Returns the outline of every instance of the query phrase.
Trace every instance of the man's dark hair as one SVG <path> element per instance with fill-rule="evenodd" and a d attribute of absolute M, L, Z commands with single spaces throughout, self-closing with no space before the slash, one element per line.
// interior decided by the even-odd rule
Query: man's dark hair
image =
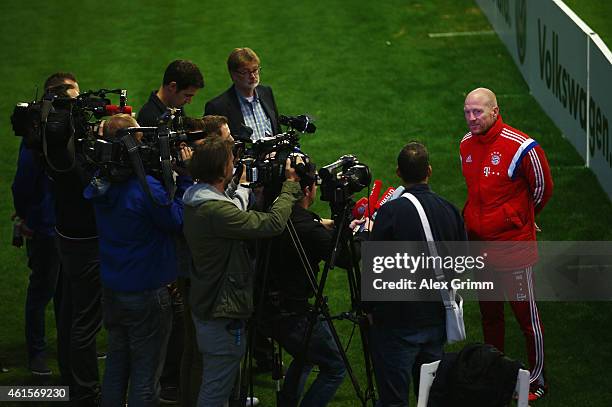
<path fill-rule="evenodd" d="M 201 118 L 183 117 L 183 128 L 187 131 L 203 131 L 205 136 L 205 137 L 217 135 L 217 136 L 221 136 L 221 127 L 224 125 L 228 125 L 228 121 L 225 116 L 215 115 L 207 115 Z"/>
<path fill-rule="evenodd" d="M 221 135 L 221 127 L 224 125 L 228 125 L 228 120 L 225 116 L 217 115 L 207 115 L 202 118 L 203 129 L 207 135 Z"/>
<path fill-rule="evenodd" d="M 204 140 L 204 142 L 196 146 L 193 155 L 188 164 L 188 169 L 192 177 L 201 182 L 212 184 L 225 177 L 226 173 L 227 163 L 232 157 L 233 142 L 218 136 L 212 136 Z"/>
<path fill-rule="evenodd" d="M 428 174 L 429 160 L 428 151 L 424 145 L 416 141 L 412 141 L 404 146 L 398 156 L 397 161 L 400 175 L 404 182 L 409 183 L 418 183 L 424 181 Z"/>
<path fill-rule="evenodd" d="M 77 82 L 76 78 L 73 73 L 65 72 L 56 72 L 47 78 L 44 84 L 44 88 L 45 92 L 53 89 L 51 88 L 56 88 L 62 85 L 66 85 L 64 80 L 69 80 Z"/>
<path fill-rule="evenodd" d="M 169 64 L 165 71 L 163 79 L 163 85 L 167 85 L 172 82 L 176 82 L 176 86 L 177 92 L 191 87 L 200 88 L 204 88 L 204 79 L 197 65 L 190 61 L 186 60 L 175 60 Z"/>

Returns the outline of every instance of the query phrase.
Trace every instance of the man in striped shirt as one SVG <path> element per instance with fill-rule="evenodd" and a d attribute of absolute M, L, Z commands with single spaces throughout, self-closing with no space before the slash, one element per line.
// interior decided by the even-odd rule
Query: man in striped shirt
<path fill-rule="evenodd" d="M 228 118 L 229 127 L 233 135 L 240 135 L 242 125 L 250 127 L 253 131 L 251 138 L 254 141 L 280 133 L 280 129 L 278 121 L 278 113 L 272 89 L 259 83 L 261 67 L 260 59 L 251 48 L 235 48 L 228 58 L 227 65 L 233 84 L 230 88 L 220 95 L 207 102 L 205 106 L 205 115 L 220 115 Z"/>
<path fill-rule="evenodd" d="M 464 113 L 470 132 L 465 135 L 460 145 L 462 171 L 467 185 L 468 195 L 463 214 L 469 239 L 476 241 L 534 241 L 533 249 L 524 250 L 518 256 L 515 252 L 498 258 L 504 261 L 493 262 L 486 272 L 501 283 L 502 294 L 509 302 L 526 340 L 528 356 L 531 370 L 529 399 L 533 401 L 542 397 L 547 389 L 544 377 L 543 325 L 536 305 L 533 289 L 532 267 L 537 261 L 537 249 L 535 245 L 537 226 L 534 218 L 545 206 L 552 194 L 553 185 L 548 162 L 543 150 L 537 142 L 524 133 L 505 124 L 501 117 L 495 94 L 487 88 L 478 88 L 469 93 L 465 99 Z M 485 342 L 504 350 L 504 302 L 487 300 L 481 296 L 480 307 Z"/>

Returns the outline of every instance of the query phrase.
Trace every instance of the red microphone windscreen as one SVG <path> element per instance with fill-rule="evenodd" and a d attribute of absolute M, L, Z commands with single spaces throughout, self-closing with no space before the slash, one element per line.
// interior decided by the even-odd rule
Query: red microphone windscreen
<path fill-rule="evenodd" d="M 109 105 L 105 105 L 105 112 L 109 115 L 113 115 L 122 113 L 127 114 L 131 114 L 132 112 L 132 106 L 127 105 L 123 107 L 117 106 L 119 105 L 107 104 Z"/>
<path fill-rule="evenodd" d="M 380 200 L 378 201 L 376 205 L 376 209 L 377 209 L 381 206 L 388 201 L 388 199 L 392 196 L 395 191 L 395 188 L 391 187 L 389 187 L 382 196 Z"/>
<path fill-rule="evenodd" d="M 352 210 L 352 214 L 354 219 L 359 219 L 366 215 L 365 214 L 367 210 L 368 201 L 364 196 L 357 201 Z"/>

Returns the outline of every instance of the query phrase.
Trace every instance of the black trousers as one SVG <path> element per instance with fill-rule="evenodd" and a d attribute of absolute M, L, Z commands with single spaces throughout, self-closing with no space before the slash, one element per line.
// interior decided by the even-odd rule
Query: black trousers
<path fill-rule="evenodd" d="M 70 385 L 70 395 L 74 405 L 81 406 L 93 405 L 100 392 L 100 388 L 96 344 L 96 336 L 100 331 L 102 322 L 100 268 L 98 239 L 78 240 L 71 240 L 59 237 L 59 243 L 62 266 L 62 280 L 63 286 L 58 335 L 58 357 L 63 385 Z"/>
<path fill-rule="evenodd" d="M 45 312 L 47 304 L 54 298 L 54 310 L 56 326 L 59 326 L 58 321 L 60 310 L 61 287 L 58 287 L 58 278 L 60 271 L 60 261 L 57 240 L 56 236 L 50 236 L 40 233 L 34 233 L 32 238 L 26 240 L 26 244 L 28 259 L 28 266 L 31 270 L 27 292 L 25 308 L 25 330 L 29 361 L 46 354 L 45 324 Z"/>

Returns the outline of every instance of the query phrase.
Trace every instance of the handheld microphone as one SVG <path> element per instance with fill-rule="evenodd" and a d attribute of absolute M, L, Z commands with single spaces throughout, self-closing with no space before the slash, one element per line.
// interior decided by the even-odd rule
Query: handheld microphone
<path fill-rule="evenodd" d="M 372 220 L 375 220 L 378 209 L 383 205 L 388 202 L 397 198 L 396 193 L 399 188 L 403 191 L 403 186 L 401 186 L 396 189 L 393 187 L 389 187 L 385 192 L 379 201 L 377 202 L 375 210 L 377 211 L 372 215 Z"/>
<path fill-rule="evenodd" d="M 382 187 L 382 180 L 375 180 L 374 185 L 369 198 L 361 197 L 356 203 L 353 208 L 352 213 L 354 219 L 359 219 L 363 217 L 369 217 L 375 211 L 376 205 L 380 191 Z"/>
<path fill-rule="evenodd" d="M 392 196 L 388 199 L 389 201 L 392 200 L 399 198 L 405 191 L 405 187 L 403 186 L 398 186 L 395 190 Z"/>
<path fill-rule="evenodd" d="M 378 179 L 374 181 L 374 185 L 371 193 L 369 199 L 368 216 L 370 216 L 370 212 L 372 213 L 376 210 L 376 206 L 380 192 L 382 188 L 382 181 Z"/>
<path fill-rule="evenodd" d="M 361 197 L 356 203 L 352 210 L 352 215 L 354 219 L 360 219 L 365 216 L 367 216 L 365 214 L 367 210 L 368 203 L 368 199 L 364 197 Z"/>
<path fill-rule="evenodd" d="M 376 203 L 375 208 L 377 210 L 388 201 L 390 200 L 393 195 L 395 191 L 395 187 L 389 187 L 382 196 L 380 200 Z"/>

